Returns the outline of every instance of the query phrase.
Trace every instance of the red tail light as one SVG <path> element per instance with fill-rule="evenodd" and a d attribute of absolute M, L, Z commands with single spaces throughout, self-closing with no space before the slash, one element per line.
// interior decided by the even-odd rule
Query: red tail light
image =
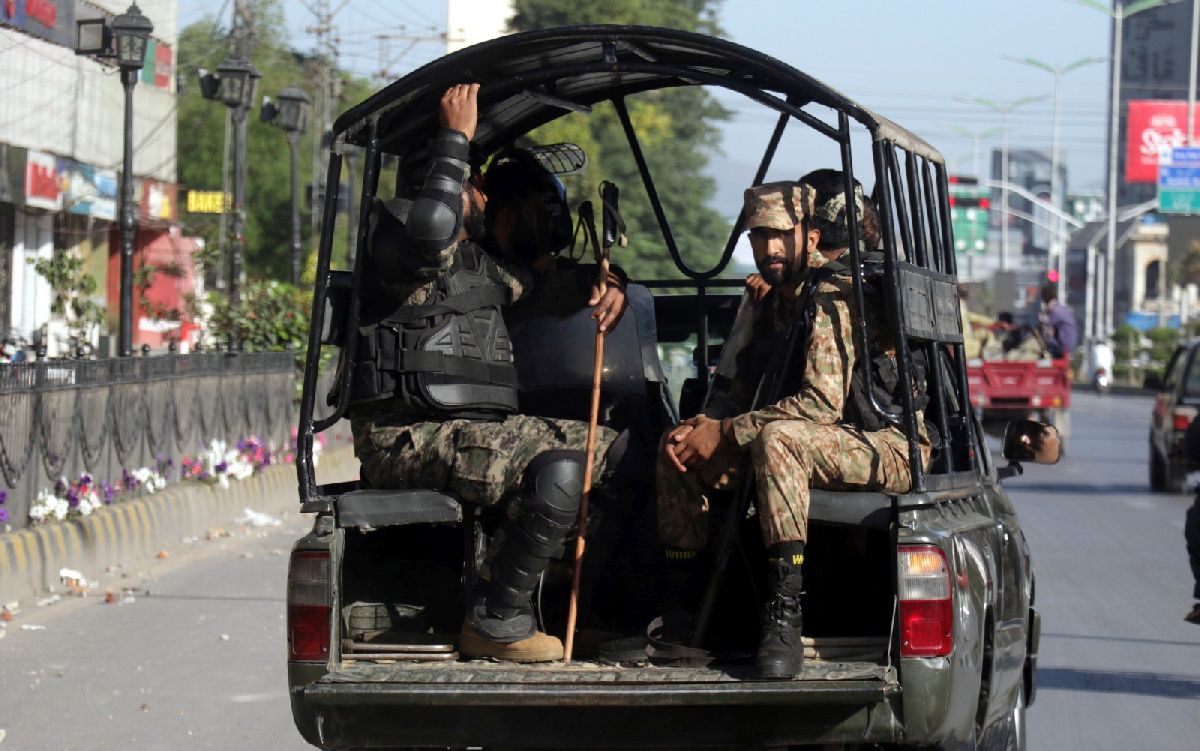
<path fill-rule="evenodd" d="M 1190 425 L 1196 413 L 1189 410 L 1185 412 L 1181 411 L 1177 411 L 1173 413 L 1173 429 L 1177 431 L 1186 431 Z"/>
<path fill-rule="evenodd" d="M 950 571 L 944 551 L 934 546 L 900 546 L 898 561 L 898 585 L 901 650 L 901 657 L 928 657 L 949 655 L 953 650 L 953 607 Z"/>
<path fill-rule="evenodd" d="M 309 661 L 324 662 L 329 658 L 330 642 L 330 620 L 332 609 L 330 578 L 330 554 L 326 551 L 300 551 L 292 553 L 288 575 L 287 621 L 288 627 L 288 659 L 292 661 Z"/>

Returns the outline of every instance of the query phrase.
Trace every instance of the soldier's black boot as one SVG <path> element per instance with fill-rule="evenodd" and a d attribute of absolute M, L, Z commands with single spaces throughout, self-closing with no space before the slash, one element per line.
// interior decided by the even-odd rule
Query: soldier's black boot
<path fill-rule="evenodd" d="M 505 524 L 503 541 L 492 563 L 490 580 L 479 582 L 474 603 L 463 625 L 459 646 L 461 653 L 469 657 L 486 657 L 523 662 L 553 661 L 564 657 L 561 640 L 537 630 L 531 596 L 551 557 L 561 550 L 566 536 L 575 523 L 582 496 L 584 457 L 582 452 L 550 451 L 538 455 L 526 470 L 521 506 L 516 519 Z"/>
<path fill-rule="evenodd" d="M 802 583 L 803 543 L 791 542 L 771 546 L 768 551 L 768 600 L 764 603 L 761 617 L 762 633 L 754 667 L 758 678 L 786 680 L 793 678 L 800 673 L 803 660 L 801 599 Z"/>

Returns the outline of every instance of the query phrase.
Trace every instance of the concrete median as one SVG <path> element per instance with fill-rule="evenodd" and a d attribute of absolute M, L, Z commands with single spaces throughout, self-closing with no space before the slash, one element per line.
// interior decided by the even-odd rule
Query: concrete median
<path fill-rule="evenodd" d="M 106 507 L 86 517 L 0 534 L 0 605 L 63 588 L 58 573 L 64 566 L 85 573 L 98 572 L 113 564 L 128 565 L 155 556 L 157 552 L 188 537 L 198 536 L 213 528 L 229 526 L 247 508 L 266 514 L 276 514 L 299 506 L 295 465 L 275 465 L 243 481 L 232 480 L 227 490 L 217 485 L 181 483 L 158 492 Z M 318 474 L 323 482 L 356 478 L 359 466 L 349 446 L 340 446 L 323 452 Z"/>

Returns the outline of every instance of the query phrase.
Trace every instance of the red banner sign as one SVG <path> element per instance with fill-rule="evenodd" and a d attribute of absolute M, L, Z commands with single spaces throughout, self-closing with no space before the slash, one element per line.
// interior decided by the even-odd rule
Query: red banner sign
<path fill-rule="evenodd" d="M 1159 155 L 1161 151 L 1188 145 L 1186 136 L 1187 124 L 1187 102 L 1167 100 L 1131 100 L 1129 104 L 1125 169 L 1125 183 L 1157 183 L 1158 177 Z M 1196 127 L 1195 134 L 1200 134 L 1200 105 L 1196 105 Z"/>

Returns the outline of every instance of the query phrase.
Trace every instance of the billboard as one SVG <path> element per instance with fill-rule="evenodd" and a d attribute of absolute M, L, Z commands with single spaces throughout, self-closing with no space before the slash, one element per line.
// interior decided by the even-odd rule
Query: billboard
<path fill-rule="evenodd" d="M 62 46 L 74 49 L 76 0 L 2 0 L 0 4 L 0 24 L 12 26 L 32 35 Z"/>
<path fill-rule="evenodd" d="M 1157 184 L 1159 175 L 1159 156 L 1162 151 L 1187 146 L 1187 102 L 1180 100 L 1135 100 L 1128 103 L 1128 122 L 1125 166 L 1125 180 L 1126 184 L 1143 183 Z M 1200 104 L 1197 104 L 1194 135 L 1200 135 Z"/>

